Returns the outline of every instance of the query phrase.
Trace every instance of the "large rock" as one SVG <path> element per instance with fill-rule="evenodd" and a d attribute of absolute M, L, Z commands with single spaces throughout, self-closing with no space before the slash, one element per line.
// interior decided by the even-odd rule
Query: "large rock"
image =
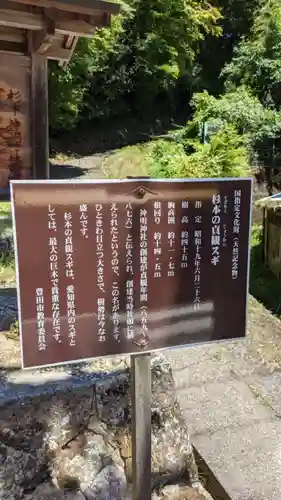
<path fill-rule="evenodd" d="M 44 483 L 39 486 L 36 489 L 33 493 L 29 495 L 25 495 L 24 500 L 85 500 L 85 497 L 80 492 L 76 491 L 72 491 L 60 489 L 55 488 L 54 486 L 49 483 Z"/>
<path fill-rule="evenodd" d="M 14 322 L 18 320 L 18 310 L 17 297 L 14 295 L 4 295 L 0 297 L 0 331 L 6 331 L 10 329 Z"/>
<path fill-rule="evenodd" d="M 59 496 L 53 498 L 62 498 L 71 491 L 72 495 L 82 493 L 87 500 L 106 500 L 110 498 L 120 500 L 125 497 L 132 470 L 131 429 L 130 371 L 126 370 L 119 374 L 115 374 L 96 383 L 94 387 L 34 398 L 27 403 L 13 404 L 0 410 L 0 500 L 19 500 L 27 493 L 36 490 L 31 498 L 36 500 L 40 498 L 37 488 L 43 481 L 50 481 Z M 152 469 L 153 487 L 158 490 L 164 485 L 182 479 L 190 484 L 198 482 L 198 475 L 189 438 L 188 430 L 177 401 L 170 365 L 163 356 L 152 357 Z"/>
<path fill-rule="evenodd" d="M 160 494 L 152 494 L 152 500 L 209 500 L 204 491 L 199 488 L 192 488 L 186 485 L 172 485 L 163 488 Z"/>

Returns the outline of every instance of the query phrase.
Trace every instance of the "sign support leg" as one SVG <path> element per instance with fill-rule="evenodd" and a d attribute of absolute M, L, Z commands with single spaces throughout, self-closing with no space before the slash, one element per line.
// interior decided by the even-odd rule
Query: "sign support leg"
<path fill-rule="evenodd" d="M 131 355 L 132 394 L 132 500 L 151 500 L 151 361 L 150 354 Z"/>

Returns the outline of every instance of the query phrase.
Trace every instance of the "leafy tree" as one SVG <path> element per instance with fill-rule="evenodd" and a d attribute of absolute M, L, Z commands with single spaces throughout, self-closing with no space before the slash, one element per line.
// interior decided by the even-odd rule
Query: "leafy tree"
<path fill-rule="evenodd" d="M 75 127 L 78 121 L 79 114 L 83 101 L 85 92 L 89 84 L 90 75 L 88 66 L 86 61 L 87 49 L 87 44 L 81 40 L 77 49 L 70 63 L 66 68 L 62 68 L 52 61 L 49 64 L 49 116 L 51 131 L 56 132 L 67 131 Z M 82 52 L 83 57 L 80 56 Z"/>
<path fill-rule="evenodd" d="M 50 69 L 50 81 L 51 107 L 50 111 L 51 123 L 54 129 L 65 128 L 66 121 L 69 129 L 75 125 L 83 109 L 88 119 L 119 116 L 129 112 L 139 113 L 141 117 L 146 110 L 152 107 L 157 108 L 157 101 L 164 100 L 170 104 L 175 86 L 180 77 L 192 75 L 192 67 L 199 44 L 207 33 L 216 35 L 220 32 L 217 24 L 220 14 L 217 8 L 213 7 L 205 0 L 129 0 L 123 6 L 121 15 L 117 16 L 110 28 L 99 30 L 92 40 L 81 42 L 72 61 L 67 69 Z"/>
<path fill-rule="evenodd" d="M 281 6 L 280 0 L 268 0 L 263 1 L 255 13 L 255 20 L 249 37 L 245 37 L 235 49 L 233 59 L 224 69 L 222 74 L 226 79 L 227 87 L 229 88 L 243 84 L 251 88 L 255 95 L 257 95 L 262 103 L 268 107 L 280 107 L 281 103 Z"/>
<path fill-rule="evenodd" d="M 259 3 L 259 0 L 213 0 L 212 4 L 220 10 L 222 16 L 220 20 L 221 33 L 221 37 L 215 37 L 211 35 L 207 35 L 201 44 L 197 60 L 198 71 L 197 86 L 193 91 L 198 91 L 203 88 L 214 94 L 221 93 L 224 89 L 224 80 L 220 76 L 221 72 L 225 65 L 231 61 L 234 47 L 239 43 L 242 38 L 248 36 L 252 27 L 254 18 L 254 14 Z"/>
<path fill-rule="evenodd" d="M 49 94 L 50 92 L 49 105 L 50 123 L 52 132 L 58 132 L 70 130 L 76 126 L 78 122 L 84 105 L 85 95 L 91 85 L 92 77 L 93 73 L 101 73 L 108 69 L 108 55 L 114 51 L 116 40 L 122 30 L 121 16 L 116 16 L 113 20 L 110 28 L 97 30 L 96 35 L 91 39 L 80 39 L 73 56 L 69 63 L 66 67 L 60 67 L 55 63 L 49 64 Z M 97 100 L 96 107 L 98 108 L 99 104 Z M 106 93 L 106 88 L 102 90 Z"/>
<path fill-rule="evenodd" d="M 192 99 L 191 104 L 194 109 L 194 113 L 192 125 L 197 125 L 197 130 L 201 123 L 215 121 L 222 124 L 229 124 L 236 128 L 238 133 L 246 135 L 250 145 L 253 146 L 258 142 L 278 137 L 281 132 L 281 113 L 269 108 L 264 107 L 257 97 L 253 93 L 243 86 L 235 90 L 226 93 L 218 98 L 210 95 L 206 92 L 195 94 Z"/>

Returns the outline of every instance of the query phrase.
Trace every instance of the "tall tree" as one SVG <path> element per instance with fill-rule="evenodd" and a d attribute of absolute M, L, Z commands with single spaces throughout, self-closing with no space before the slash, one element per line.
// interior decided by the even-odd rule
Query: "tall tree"
<path fill-rule="evenodd" d="M 222 16 L 220 24 L 222 31 L 220 38 L 208 35 L 201 44 L 200 51 L 197 59 L 200 75 L 198 90 L 203 88 L 212 93 L 218 94 L 223 91 L 224 83 L 220 75 L 224 66 L 231 61 L 234 48 L 244 36 L 248 36 L 252 27 L 255 13 L 259 0 L 214 0 L 213 5 L 219 9 Z"/>
<path fill-rule="evenodd" d="M 266 0 L 261 3 L 255 13 L 255 20 L 249 37 L 245 37 L 235 49 L 233 58 L 229 64 L 227 64 L 222 73 L 226 80 L 226 85 L 229 87 L 237 86 L 243 84 L 250 87 L 253 92 L 257 95 L 263 104 L 267 106 L 280 108 L 281 104 L 281 5 L 280 0 Z"/>
<path fill-rule="evenodd" d="M 73 95 L 79 93 L 79 102 L 87 107 L 87 115 L 92 117 L 115 116 L 129 111 L 142 115 L 144 111 L 156 105 L 157 99 L 164 96 L 169 101 L 172 91 L 180 77 L 192 74 L 192 69 L 199 44 L 208 33 L 214 35 L 218 34 L 217 22 L 220 17 L 219 10 L 206 0 L 128 0 L 123 6 L 123 12 L 113 23 L 112 27 L 102 30 L 87 43 L 81 43 L 72 62 L 66 71 L 52 69 L 50 79 L 53 125 L 55 125 L 55 118 L 65 109 L 69 114 L 73 111 L 74 123 L 81 107 L 76 105 L 71 98 L 71 88 L 76 89 Z M 68 90 L 64 93 L 64 84 Z"/>

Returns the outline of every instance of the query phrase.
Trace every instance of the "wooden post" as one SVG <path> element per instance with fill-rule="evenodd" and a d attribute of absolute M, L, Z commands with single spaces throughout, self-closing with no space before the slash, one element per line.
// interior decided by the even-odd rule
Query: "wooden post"
<path fill-rule="evenodd" d="M 49 160 L 49 134 L 48 111 L 48 63 L 45 56 L 37 53 L 32 50 L 31 53 L 31 101 L 32 115 L 31 126 L 33 158 L 33 174 L 35 179 L 45 179 L 50 177 Z"/>
<path fill-rule="evenodd" d="M 150 354 L 131 355 L 132 394 L 132 500 L 151 500 L 151 371 Z"/>

